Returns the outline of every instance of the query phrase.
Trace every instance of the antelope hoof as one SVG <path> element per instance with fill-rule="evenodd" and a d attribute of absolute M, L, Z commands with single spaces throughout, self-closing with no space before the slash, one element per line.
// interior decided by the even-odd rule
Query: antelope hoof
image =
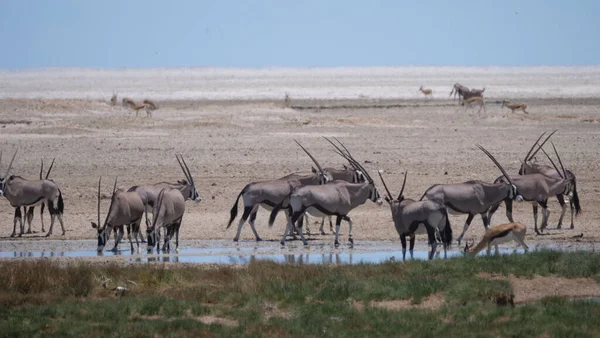
<path fill-rule="evenodd" d="M 259 237 L 257 237 L 256 239 L 256 243 L 257 242 L 263 241 L 263 239 Z"/>
<path fill-rule="evenodd" d="M 561 223 L 560 225 L 559 223 L 557 226 L 557 229 L 561 229 L 562 227 Z"/>
<path fill-rule="evenodd" d="M 63 231 L 61 236 L 65 236 L 67 234 L 65 233 L 67 232 Z"/>
<path fill-rule="evenodd" d="M 352 236 L 351 238 L 350 236 L 348 240 L 351 245 L 355 244 L 354 243 Z"/>
<path fill-rule="evenodd" d="M 323 231 L 321 231 L 321 235 L 325 235 L 327 234 Z"/>
<path fill-rule="evenodd" d="M 32 234 L 33 233 L 30 228 L 26 233 L 27 234 Z"/>
<path fill-rule="evenodd" d="M 285 242 L 283 241 L 280 242 L 281 246 L 285 246 Z"/>
<path fill-rule="evenodd" d="M 45 236 L 45 237 L 49 237 L 51 234 L 49 231 Z"/>
<path fill-rule="evenodd" d="M 574 229 L 574 225 L 572 223 L 570 227 L 571 230 Z"/>
<path fill-rule="evenodd" d="M 340 243 L 339 245 L 339 241 L 336 240 L 334 243 L 334 245 L 336 248 L 339 247 Z"/>
<path fill-rule="evenodd" d="M 11 237 L 15 237 L 16 235 L 17 234 L 13 232 L 10 236 Z"/>
<path fill-rule="evenodd" d="M 233 239 L 234 242 L 238 242 L 239 239 L 237 237 Z"/>

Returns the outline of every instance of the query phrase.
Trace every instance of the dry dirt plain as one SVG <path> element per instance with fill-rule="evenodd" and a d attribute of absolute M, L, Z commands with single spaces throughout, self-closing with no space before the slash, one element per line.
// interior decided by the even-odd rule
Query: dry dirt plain
<path fill-rule="evenodd" d="M 559 129 L 553 138 L 566 166 L 576 174 L 583 213 L 575 219 L 575 230 L 568 229 L 568 218 L 562 230 L 555 229 L 560 209 L 555 197 L 550 200 L 550 225 L 546 236 L 534 236 L 531 204 L 515 205 L 514 218 L 528 226 L 527 242 L 599 241 L 598 223 L 600 213 L 600 99 L 522 99 L 529 104 L 529 115 L 500 108 L 499 104 L 488 101 L 487 112 L 466 111 L 450 100 L 302 100 L 292 100 L 291 107 L 285 107 L 282 101 L 257 101 L 161 100 L 153 118 L 138 117 L 119 106 L 110 106 L 107 101 L 78 99 L 0 99 L 0 149 L 5 153 L 1 169 L 3 176 L 12 151 L 20 149 L 12 172 L 34 180 L 38 175 L 40 158 L 48 162 L 56 156 L 56 163 L 51 176 L 61 187 L 64 195 L 66 234 L 63 238 L 57 223 L 51 239 L 95 239 L 95 232 L 89 225 L 95 218 L 96 189 L 99 175 L 103 177 L 102 211 L 106 212 L 114 177 L 118 176 L 120 189 L 140 184 L 183 178 L 174 153 L 184 153 L 203 201 L 198 204 L 188 202 L 181 232 L 182 239 L 233 239 L 236 225 L 225 229 L 230 210 L 240 190 L 249 182 L 276 178 L 292 172 L 309 170 L 312 162 L 292 140 L 297 139 L 305 145 L 324 166 L 341 166 L 344 162 L 321 136 L 335 136 L 345 143 L 372 174 L 381 169 L 393 194 L 398 194 L 404 170 L 410 171 L 404 196 L 418 199 L 429 186 L 438 183 L 461 182 L 474 179 L 492 181 L 501 173 L 474 144 L 482 144 L 513 174 L 518 170 L 519 161 L 542 131 Z M 397 239 L 389 208 L 385 203 L 381 206 L 368 202 L 353 211 L 355 241 Z M 259 234 L 265 239 L 279 240 L 285 221 L 280 217 L 273 228 L 266 227 L 268 213 L 261 209 L 256 223 Z M 11 240 L 13 210 L 5 199 L 0 199 L 0 240 Z M 23 236 L 34 241 L 45 240 L 40 233 L 39 215 L 36 210 L 33 227 L 36 233 Z M 484 230 L 478 216 L 467 234 L 467 238 L 480 237 Z M 457 237 L 467 216 L 450 216 Z M 492 219 L 493 225 L 507 222 L 503 207 Z M 253 240 L 250 228 L 245 225 L 241 240 Z M 341 240 L 346 243 L 347 227 L 343 225 Z M 332 236 L 317 237 L 331 243 Z M 583 233 L 583 239 L 570 238 Z"/>

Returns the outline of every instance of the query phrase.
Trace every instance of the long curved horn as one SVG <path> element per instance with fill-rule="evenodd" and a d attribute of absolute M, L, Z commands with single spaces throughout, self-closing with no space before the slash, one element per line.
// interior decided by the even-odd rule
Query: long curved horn
<path fill-rule="evenodd" d="M 566 171 L 564 167 L 561 159 L 552 141 L 551 143 L 554 149 L 556 155 L 558 159 L 560 165 L 563 172 L 563 179 L 567 180 L 567 176 Z"/>
<path fill-rule="evenodd" d="M 556 170 L 560 177 L 564 179 L 560 171 L 554 162 L 543 148 L 542 147 L 542 151 L 546 156 L 553 166 L 555 170 Z"/>
<path fill-rule="evenodd" d="M 101 197 L 101 176 L 100 176 L 98 185 L 97 200 L 97 214 L 98 224 L 97 222 L 98 230 L 101 226 L 100 221 L 101 217 L 100 215 L 100 211 L 101 201 L 100 203 Z"/>
<path fill-rule="evenodd" d="M 180 153 L 180 157 L 184 165 L 191 184 L 195 186 L 195 184 L 192 175 L 186 162 L 182 155 Z"/>
<path fill-rule="evenodd" d="M 553 132 L 549 134 L 547 138 L 542 143 L 536 151 L 531 154 L 527 160 L 531 160 L 543 146 L 557 130 L 554 130 Z"/>
<path fill-rule="evenodd" d="M 381 180 L 383 184 L 387 194 L 390 201 L 393 200 L 392 196 L 389 189 L 388 188 L 384 180 L 380 170 L 377 171 Z"/>
<path fill-rule="evenodd" d="M 337 154 L 343 157 L 349 161 L 354 167 L 362 171 L 365 176 L 370 183 L 372 183 L 374 182 L 372 178 L 368 173 L 364 167 L 357 161 L 353 158 L 349 157 L 345 154 L 339 151 L 336 151 Z"/>
<path fill-rule="evenodd" d="M 3 152 L 1 150 L 0 153 L 0 166 L 2 162 L 2 156 Z"/>
<path fill-rule="evenodd" d="M 546 133 L 546 131 L 545 130 L 533 144 L 529 151 L 527 153 L 524 159 L 524 162 L 527 162 L 529 159 L 530 155 L 538 143 L 541 139 Z"/>
<path fill-rule="evenodd" d="M 329 139 L 327 137 L 323 136 L 324 140 L 325 139 L 338 150 L 339 153 L 343 153 L 345 155 L 342 155 L 343 157 L 347 159 L 350 164 L 353 168 L 355 170 L 361 170 L 353 164 L 347 157 L 350 156 L 351 158 L 351 156 L 347 150 L 343 150 Z M 341 144 L 341 142 L 337 139 L 335 140 Z"/>
<path fill-rule="evenodd" d="M 46 174 L 45 179 L 48 179 L 49 176 L 53 167 L 54 161 L 55 163 L 55 158 L 53 158 L 53 159 L 47 173 Z"/>
<path fill-rule="evenodd" d="M 316 159 L 312 156 L 308 150 L 301 145 L 297 140 L 294 140 L 304 151 L 313 161 L 323 176 L 324 175 L 325 175 L 324 171 Z"/>
<path fill-rule="evenodd" d="M 44 163 L 42 158 L 41 160 L 41 164 L 39 176 L 40 180 L 44 179 L 43 178 L 43 171 Z"/>
<path fill-rule="evenodd" d="M 513 183 L 509 176 L 504 169 L 494 157 L 484 148 L 481 145 L 477 144 L 475 145 L 486 154 L 496 165 L 500 170 L 505 177 L 509 182 L 510 184 L 514 184 Z"/>
<path fill-rule="evenodd" d="M 187 181 L 191 183 L 190 179 L 186 171 L 180 158 L 178 157 L 181 155 L 177 154 L 176 153 L 176 158 L 178 162 L 179 163 L 182 170 Z"/>
<path fill-rule="evenodd" d="M 114 196 L 115 190 L 116 192 L 117 182 L 117 177 L 115 177 L 115 180 L 112 193 Z"/>
<path fill-rule="evenodd" d="M 4 176 L 5 179 L 7 179 L 13 164 L 15 158 L 18 151 L 18 148 L 13 155 L 13 156 L 10 163 L 8 167 L 5 175 Z"/>
<path fill-rule="evenodd" d="M 398 196 L 398 200 L 400 200 L 403 195 L 403 192 L 404 190 L 407 177 L 407 175 L 408 171 L 406 171 L 404 175 L 404 178 L 402 187 L 400 192 Z"/>
<path fill-rule="evenodd" d="M 335 137 L 333 137 L 334 140 L 340 144 L 349 156 L 353 157 L 347 147 L 340 141 Z"/>

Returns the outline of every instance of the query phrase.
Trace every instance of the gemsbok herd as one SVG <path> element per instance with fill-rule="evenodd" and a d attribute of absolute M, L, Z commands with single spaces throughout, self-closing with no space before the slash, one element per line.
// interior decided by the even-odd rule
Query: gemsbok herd
<path fill-rule="evenodd" d="M 381 170 L 377 171 L 386 193 L 384 199 L 390 207 L 392 221 L 401 240 L 403 259 L 406 259 L 406 237 L 410 240 L 409 252 L 412 259 L 416 234 L 427 234 L 430 249 L 429 260 L 435 256 L 438 241 L 444 246 L 444 253 L 453 240 L 453 233 L 448 214 L 468 215 L 457 241 L 460 244 L 474 217 L 480 215 L 486 232 L 477 246 L 468 241 L 464 250 L 466 254 L 475 254 L 486 248 L 489 255 L 491 246 L 514 240 L 527 251 L 524 239 L 526 229 L 524 225 L 513 220 L 512 211 L 513 201 L 533 203 L 534 231 L 541 235 L 548 223 L 548 199 L 555 195 L 562 208 L 557 228 L 562 226 L 568 200 L 571 212 L 570 229 L 574 228 L 573 217 L 581 212 L 575 175 L 565 168 L 556 148 L 551 142 L 559 167 L 543 147 L 557 130 L 548 134 L 542 133 L 521 161 L 521 166 L 517 174 L 509 174 L 490 152 L 480 145 L 476 145 L 496 166 L 502 174 L 492 183 L 476 180 L 450 184 L 437 184 L 428 188 L 418 200 L 405 197 L 404 190 L 408 175 L 406 170 L 398 196 L 394 198 L 384 179 Z M 262 240 L 254 226 L 259 206 L 270 211 L 269 225 L 271 228 L 280 210 L 284 212 L 286 224 L 280 243 L 284 246 L 288 236 L 299 235 L 304 245 L 308 245 L 303 229 L 309 215 L 322 219 L 320 232 L 324 234 L 323 227 L 325 218 L 329 219 L 332 231 L 331 217 L 335 218 L 335 248 L 340 245 L 339 236 L 342 220 L 348 224 L 348 241 L 350 246 L 354 245 L 351 212 L 369 200 L 379 206 L 383 201 L 372 175 L 339 139 L 324 137 L 334 152 L 349 163 L 342 168 L 323 167 L 315 157 L 299 142 L 295 141 L 316 166 L 310 171 L 292 173 L 277 179 L 251 183 L 245 186 L 239 193 L 230 212 L 229 228 L 237 216 L 239 200 L 243 201 L 243 213 L 238 223 L 234 241 L 238 241 L 244 224 L 248 222 L 257 242 Z M 159 182 L 154 184 L 134 186 L 126 190 L 118 189 L 116 177 L 105 219 L 101 219 L 101 201 L 102 177 L 98 180 L 97 203 L 97 221 L 90 224 L 97 232 L 97 252 L 103 252 L 112 232 L 116 240 L 112 249 L 116 251 L 126 229 L 132 253 L 140 252 L 140 242 L 146 242 L 148 252 L 161 249 L 161 233 L 164 234 L 162 251 L 170 251 L 170 240 L 175 237 L 175 250 L 178 251 L 179 233 L 188 200 L 201 201 L 193 176 L 183 156 L 175 154 L 185 179 L 174 182 Z M 28 233 L 30 233 L 34 206 L 41 205 L 41 214 L 47 205 L 52 220 L 46 236 L 51 236 L 56 218 L 60 223 L 63 236 L 65 232 L 63 221 L 64 205 L 62 192 L 58 184 L 49 177 L 54 161 L 43 178 L 43 163 L 39 180 L 28 180 L 11 172 L 17 151 L 15 151 L 0 181 L 0 196 L 5 197 L 14 209 L 13 230 L 11 237 L 25 234 L 25 221 L 29 222 Z M 490 227 L 491 218 L 503 201 L 506 208 L 506 216 L 510 223 Z M 535 155 L 540 151 L 547 157 L 551 165 L 537 164 Z M 542 207 L 542 221 L 538 228 L 537 210 Z M 145 219 L 145 240 L 140 226 Z M 17 222 L 21 228 L 17 235 Z"/>

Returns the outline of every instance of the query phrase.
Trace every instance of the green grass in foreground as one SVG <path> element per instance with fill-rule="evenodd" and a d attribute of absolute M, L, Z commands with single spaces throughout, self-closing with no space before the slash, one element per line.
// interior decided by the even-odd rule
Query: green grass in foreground
<path fill-rule="evenodd" d="M 515 307 L 497 305 L 511 299 L 512 287 L 508 280 L 490 280 L 477 277 L 482 272 L 522 276 L 545 275 L 600 278 L 600 256 L 589 252 L 567 253 L 545 251 L 522 255 L 505 255 L 494 257 L 456 258 L 445 260 L 401 262 L 372 265 L 337 266 L 294 266 L 265 262 L 253 263 L 245 267 L 221 267 L 136 265 L 131 267 L 80 264 L 60 265 L 49 260 L 0 262 L 0 335 L 5 336 L 224 336 L 431 336 L 440 334 L 448 337 L 487 336 L 568 336 L 577 337 L 600 336 L 600 303 L 591 301 L 573 301 L 550 297 L 533 304 Z M 405 299 L 417 304 L 431 294 L 444 297 L 440 307 L 397 310 L 367 306 L 369 302 Z M 100 276 L 106 276 L 130 288 L 130 292 L 120 298 L 102 285 Z M 129 285 L 126 280 L 134 281 L 138 286 Z"/>

